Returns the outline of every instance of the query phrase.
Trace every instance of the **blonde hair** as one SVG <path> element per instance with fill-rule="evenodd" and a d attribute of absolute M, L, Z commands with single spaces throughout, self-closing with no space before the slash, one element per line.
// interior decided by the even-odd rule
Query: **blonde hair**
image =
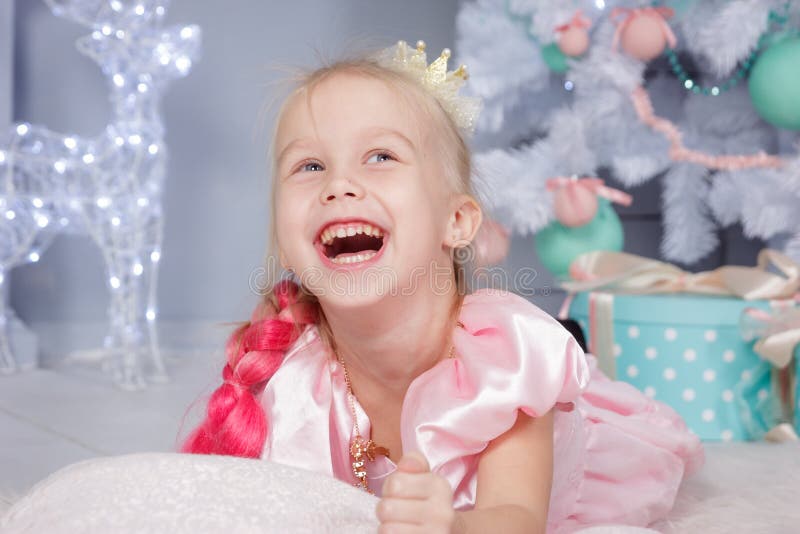
<path fill-rule="evenodd" d="M 277 111 L 269 153 L 271 173 L 273 177 L 270 196 L 270 231 L 268 257 L 277 258 L 277 234 L 274 215 L 276 211 L 276 182 L 277 171 L 276 150 L 277 132 L 288 103 L 296 96 L 303 94 L 307 97 L 324 82 L 337 75 L 348 74 L 382 81 L 402 98 L 408 106 L 422 115 L 432 127 L 433 137 L 438 153 L 442 154 L 444 175 L 454 193 L 469 195 L 480 205 L 472 180 L 472 162 L 469 147 L 455 123 L 436 98 L 417 81 L 407 74 L 387 68 L 369 55 L 339 60 L 314 70 L 296 72 L 291 80 L 293 87 Z M 474 248 L 471 244 L 454 250 L 453 263 L 457 297 L 451 310 L 451 317 L 455 322 L 464 296 L 469 290 L 467 282 L 467 271 L 474 256 Z M 321 334 L 332 345 L 334 340 L 320 308 L 319 325 Z M 302 294 L 301 301 L 316 303 L 316 297 L 300 285 Z M 268 288 L 264 298 L 270 297 Z"/>

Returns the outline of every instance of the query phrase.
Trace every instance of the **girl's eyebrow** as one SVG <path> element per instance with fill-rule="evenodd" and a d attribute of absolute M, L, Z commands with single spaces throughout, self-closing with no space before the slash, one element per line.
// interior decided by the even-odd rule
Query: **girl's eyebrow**
<path fill-rule="evenodd" d="M 407 145 L 411 150 L 415 150 L 416 148 L 415 144 L 405 135 L 399 131 L 394 129 L 383 127 L 371 127 L 363 130 L 362 135 L 363 138 L 371 138 L 379 136 L 389 136 L 396 137 Z M 295 138 L 286 145 L 281 151 L 277 159 L 277 163 L 280 164 L 288 152 L 300 145 L 304 144 L 306 140 L 302 138 Z"/>
<path fill-rule="evenodd" d="M 295 148 L 298 145 L 302 145 L 305 140 L 301 138 L 295 138 L 290 142 L 283 148 L 278 156 L 277 161 L 278 166 L 286 156 L 286 155 L 290 150 Z"/>
<path fill-rule="evenodd" d="M 415 144 L 405 135 L 399 131 L 394 129 L 383 127 L 372 127 L 364 130 L 363 137 L 374 137 L 380 135 L 397 137 L 406 144 L 413 150 L 416 149 Z"/>

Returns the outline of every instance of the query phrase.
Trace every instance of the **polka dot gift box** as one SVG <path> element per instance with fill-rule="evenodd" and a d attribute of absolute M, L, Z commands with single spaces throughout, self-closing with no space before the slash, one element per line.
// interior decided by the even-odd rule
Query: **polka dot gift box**
<path fill-rule="evenodd" d="M 746 301 L 736 298 L 681 294 L 673 295 L 616 295 L 600 292 L 577 294 L 571 304 L 569 315 L 579 323 L 585 332 L 590 347 L 597 346 L 592 337 L 602 336 L 603 318 L 591 316 L 590 309 L 611 305 L 613 314 L 610 324 L 613 338 L 611 354 L 601 354 L 602 350 L 596 350 L 600 366 L 610 377 L 630 383 L 651 397 L 670 405 L 684 418 L 689 428 L 705 441 L 758 440 L 779 420 L 777 375 L 770 364 L 752 350 L 753 343 L 744 340 L 739 329 L 740 316 L 745 306 L 770 310 L 769 301 Z M 606 301 L 598 307 L 597 301 Z"/>
<path fill-rule="evenodd" d="M 703 440 L 797 439 L 793 428 L 800 430 L 800 411 L 797 378 L 797 346 L 800 342 L 800 313 L 796 313 L 800 286 L 800 266 L 779 252 L 767 249 L 760 252 L 757 267 L 725 266 L 707 272 L 689 273 L 667 263 L 626 253 L 599 251 L 579 255 L 570 266 L 570 280 L 561 283 L 570 295 L 560 315 L 576 319 L 586 334 L 590 351 L 597 355 L 600 368 L 613 378 L 631 383 L 647 395 L 671 406 L 684 417 L 688 426 Z M 776 320 L 781 309 L 795 313 L 789 321 Z M 748 320 L 759 316 L 761 323 Z"/>

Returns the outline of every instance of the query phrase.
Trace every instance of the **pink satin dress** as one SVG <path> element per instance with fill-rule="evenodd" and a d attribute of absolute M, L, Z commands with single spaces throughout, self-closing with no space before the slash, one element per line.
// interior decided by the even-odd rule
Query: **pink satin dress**
<path fill-rule="evenodd" d="M 554 471 L 548 519 L 548 532 L 563 533 L 598 524 L 624 524 L 643 527 L 664 517 L 672 507 L 682 478 L 698 470 L 704 461 L 704 452 L 698 437 L 689 431 L 680 416 L 665 404 L 652 400 L 627 383 L 611 380 L 597 368 L 595 357 L 582 351 L 572 336 L 553 318 L 522 297 L 509 292 L 482 289 L 465 297 L 459 317 L 464 326 L 454 331 L 455 358 L 444 359 L 415 379 L 408 388 L 401 413 L 401 440 L 404 451 L 419 450 L 427 459 L 433 471 L 448 480 L 454 492 L 454 506 L 458 511 L 472 508 L 476 500 L 478 459 L 488 444 L 514 426 L 518 409 L 534 418 L 554 408 Z M 349 483 L 355 483 L 348 451 L 354 427 L 342 367 L 311 324 L 289 350 L 281 367 L 267 384 L 261 401 L 270 422 L 270 432 L 262 458 L 328 474 Z M 380 456 L 368 465 L 369 486 L 379 497 L 383 480 L 397 467 L 388 457 Z M 355 407 L 362 436 L 370 436 L 370 420 L 357 401 Z"/>

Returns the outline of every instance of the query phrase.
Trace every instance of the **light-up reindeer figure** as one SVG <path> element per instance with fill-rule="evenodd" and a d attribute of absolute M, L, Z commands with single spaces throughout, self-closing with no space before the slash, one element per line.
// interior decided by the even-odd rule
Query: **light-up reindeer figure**
<path fill-rule="evenodd" d="M 169 0 L 46 0 L 54 14 L 89 27 L 93 32 L 77 41 L 78 50 L 98 62 L 108 80 L 114 117 L 99 137 L 87 138 L 59 134 L 42 127 L 22 123 L 14 126 L 8 138 L 0 140 L 0 176 L 5 187 L 0 192 L 0 291 L 7 293 L 4 274 L 17 265 L 37 260 L 54 236 L 60 233 L 89 234 L 100 247 L 105 261 L 111 297 L 108 311 L 110 326 L 101 353 L 117 384 L 126 389 L 138 389 L 146 386 L 145 376 L 154 381 L 168 380 L 159 349 L 156 328 L 156 286 L 163 231 L 161 198 L 166 168 L 164 130 L 159 112 L 160 95 L 170 81 L 186 75 L 199 52 L 200 32 L 196 26 L 160 27 Z M 0 370 L 11 373 L 18 368 L 8 342 L 6 299 L 0 299 Z"/>

